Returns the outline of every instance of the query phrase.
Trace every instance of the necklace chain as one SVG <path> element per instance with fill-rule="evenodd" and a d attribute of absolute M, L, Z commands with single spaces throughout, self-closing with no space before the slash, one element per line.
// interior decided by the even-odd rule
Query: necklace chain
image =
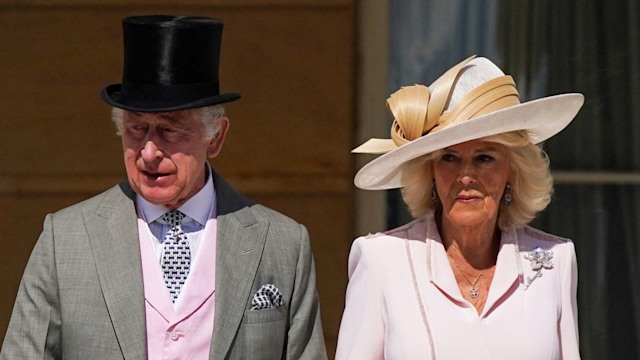
<path fill-rule="evenodd" d="M 460 272 L 471 287 L 469 294 L 472 298 L 476 299 L 479 295 L 479 291 L 478 290 L 475 286 L 484 273 L 484 270 L 482 270 L 473 282 L 472 282 L 464 271 L 460 268 L 455 260 L 451 255 L 447 253 L 447 254 L 451 260 L 455 268 Z"/>

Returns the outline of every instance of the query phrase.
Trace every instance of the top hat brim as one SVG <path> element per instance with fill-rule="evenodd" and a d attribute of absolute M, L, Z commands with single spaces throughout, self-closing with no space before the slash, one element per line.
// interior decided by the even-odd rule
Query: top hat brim
<path fill-rule="evenodd" d="M 374 159 L 361 168 L 355 176 L 354 183 L 359 188 L 369 190 L 380 190 L 398 188 L 402 187 L 402 169 L 407 162 L 419 157 L 450 146 L 499 134 L 513 131 L 524 130 L 528 132 L 531 142 L 538 144 L 560 132 L 574 119 L 584 102 L 583 94 L 572 93 L 552 96 L 531 101 L 497 111 L 435 131 L 403 145 Z"/>
<path fill-rule="evenodd" d="M 145 112 L 163 112 L 185 110 L 220 104 L 227 103 L 240 99 L 241 95 L 235 92 L 225 93 L 212 96 L 206 96 L 188 100 L 178 97 L 173 98 L 164 91 L 159 92 L 156 95 L 148 94 L 141 95 L 142 99 L 132 99 L 131 96 L 123 96 L 122 88 L 122 84 L 113 84 L 105 86 L 101 91 L 100 95 L 103 100 L 110 105 L 119 108 L 132 111 Z"/>

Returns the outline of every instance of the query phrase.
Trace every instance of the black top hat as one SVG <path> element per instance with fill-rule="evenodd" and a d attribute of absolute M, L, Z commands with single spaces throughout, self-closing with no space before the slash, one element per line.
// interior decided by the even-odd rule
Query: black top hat
<path fill-rule="evenodd" d="M 114 107 L 143 112 L 160 112 L 190 109 L 229 102 L 241 98 L 239 93 L 220 94 L 218 72 L 223 22 L 219 20 L 203 17 L 183 17 L 155 15 L 128 17 L 123 20 L 124 48 L 124 68 L 122 84 L 112 84 L 103 88 L 100 94 L 103 100 Z"/>

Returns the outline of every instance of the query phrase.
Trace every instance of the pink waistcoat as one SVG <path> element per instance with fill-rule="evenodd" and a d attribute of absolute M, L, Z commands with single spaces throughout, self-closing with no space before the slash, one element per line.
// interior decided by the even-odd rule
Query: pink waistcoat
<path fill-rule="evenodd" d="M 216 235 L 217 222 L 215 218 L 208 220 L 203 233 L 204 237 L 196 258 L 193 262 L 184 289 L 174 307 L 170 300 L 169 295 L 158 260 L 155 255 L 151 242 L 147 225 L 140 217 L 138 223 L 144 285 L 146 318 L 147 352 L 148 359 L 208 359 L 213 332 L 215 304 L 215 281 Z"/>

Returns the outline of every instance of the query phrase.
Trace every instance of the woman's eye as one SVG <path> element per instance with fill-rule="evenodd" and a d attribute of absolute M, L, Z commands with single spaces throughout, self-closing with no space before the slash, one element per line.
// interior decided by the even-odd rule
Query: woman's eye
<path fill-rule="evenodd" d="M 480 163 L 492 162 L 494 159 L 494 157 L 489 155 L 484 154 L 476 157 L 477 161 L 482 162 Z"/>
<path fill-rule="evenodd" d="M 441 156 L 441 160 L 445 162 L 452 162 L 457 160 L 457 156 L 456 156 L 453 154 L 444 154 Z"/>

